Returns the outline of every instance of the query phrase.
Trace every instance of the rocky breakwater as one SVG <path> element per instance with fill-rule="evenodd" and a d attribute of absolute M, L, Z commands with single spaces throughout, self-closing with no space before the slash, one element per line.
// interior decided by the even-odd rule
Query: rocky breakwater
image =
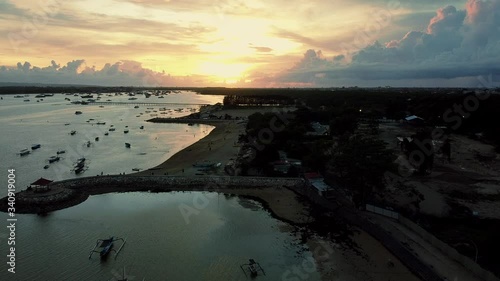
<path fill-rule="evenodd" d="M 86 200 L 88 194 L 57 186 L 49 185 L 47 190 L 38 190 L 28 189 L 15 194 L 14 208 L 16 213 L 35 213 L 42 214 L 76 205 Z M 0 199 L 0 211 L 6 212 L 9 207 L 7 197 Z"/>
<path fill-rule="evenodd" d="M 233 190 L 248 188 L 252 189 L 287 188 L 303 186 L 303 180 L 295 178 L 234 177 L 219 176 L 209 177 L 157 176 L 136 176 L 117 175 L 113 176 L 101 176 L 72 179 L 52 183 L 48 186 L 50 190 L 43 192 L 35 192 L 31 190 L 22 191 L 16 194 L 16 212 L 21 213 L 43 213 L 66 208 L 80 203 L 84 201 L 91 195 L 101 194 L 115 192 L 126 192 L 141 191 L 158 192 L 181 191 L 208 191 L 229 193 Z M 6 212 L 7 208 L 7 197 L 0 199 L 0 210 Z"/>

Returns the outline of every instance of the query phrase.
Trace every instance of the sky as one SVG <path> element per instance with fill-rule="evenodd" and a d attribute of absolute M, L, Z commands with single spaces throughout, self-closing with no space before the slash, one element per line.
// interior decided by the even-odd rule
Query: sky
<path fill-rule="evenodd" d="M 275 0 L 271 1 L 257 0 L 70 0 L 0 0 L 0 82 L 97 85 L 110 86 L 168 86 L 285 87 L 334 87 L 351 86 L 372 87 L 385 86 L 408 87 L 480 87 L 500 81 L 500 0 Z"/>

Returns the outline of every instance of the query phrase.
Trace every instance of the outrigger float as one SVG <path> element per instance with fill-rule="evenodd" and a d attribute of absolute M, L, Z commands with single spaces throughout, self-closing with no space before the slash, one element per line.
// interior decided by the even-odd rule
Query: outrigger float
<path fill-rule="evenodd" d="M 111 251 L 115 251 L 115 259 L 125 244 L 127 239 L 111 237 L 108 239 L 98 239 L 94 247 L 90 252 L 89 254 L 89 258 L 90 260 L 94 252 L 95 253 L 99 253 L 101 258 L 101 259 L 105 259 Z M 114 243 L 112 243 L 119 240 L 123 241 L 120 247 L 117 251 L 116 251 L 112 248 Z M 101 250 L 96 250 L 96 248 L 101 248 Z"/>
<path fill-rule="evenodd" d="M 247 273 L 253 278 L 258 276 L 259 275 L 265 275 L 265 273 L 260 264 L 254 261 L 254 259 L 249 259 L 249 263 L 240 265 L 240 267 L 243 271 L 245 274 L 245 276 L 248 276 Z"/>

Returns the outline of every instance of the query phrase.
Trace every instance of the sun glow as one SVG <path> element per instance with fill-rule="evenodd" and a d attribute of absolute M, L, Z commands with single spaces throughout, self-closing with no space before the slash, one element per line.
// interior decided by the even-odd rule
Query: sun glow
<path fill-rule="evenodd" d="M 199 67 L 199 73 L 203 75 L 212 76 L 219 79 L 224 80 L 228 83 L 232 81 L 235 82 L 240 79 L 244 77 L 244 73 L 249 69 L 250 65 L 243 63 L 234 63 L 212 62 L 203 62 Z"/>

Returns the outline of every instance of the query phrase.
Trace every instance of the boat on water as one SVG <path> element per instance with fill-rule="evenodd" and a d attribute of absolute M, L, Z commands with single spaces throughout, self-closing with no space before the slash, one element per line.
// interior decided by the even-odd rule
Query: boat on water
<path fill-rule="evenodd" d="M 131 144 L 129 143 L 125 143 L 125 147 L 128 148 L 132 147 L 131 146 Z"/>
<path fill-rule="evenodd" d="M 96 136 L 95 141 L 99 141 L 99 137 L 97 137 Z"/>
<path fill-rule="evenodd" d="M 27 149 L 22 149 L 19 153 L 20 156 L 24 156 L 30 154 L 30 151 L 26 148 Z"/>
<path fill-rule="evenodd" d="M 247 272 L 249 273 L 250 277 L 254 278 L 258 276 L 259 275 L 266 275 L 265 272 L 259 263 L 255 262 L 255 260 L 253 259 L 249 259 L 249 263 L 247 264 L 240 265 L 241 270 L 242 269 L 246 276 L 247 276 Z"/>
<path fill-rule="evenodd" d="M 107 132 L 105 132 L 104 135 L 107 136 L 110 134 Z"/>
<path fill-rule="evenodd" d="M 93 97 L 93 95 L 88 94 L 86 95 L 82 95 L 81 98 L 83 98 L 92 99 Z"/>
<path fill-rule="evenodd" d="M 201 163 L 197 163 L 193 164 L 193 167 L 200 168 L 210 168 L 215 166 L 217 164 L 214 162 L 203 162 Z"/>
<path fill-rule="evenodd" d="M 85 163 L 86 159 L 87 158 L 81 157 L 83 158 L 79 158 L 76 162 L 75 167 L 83 167 Z"/>
<path fill-rule="evenodd" d="M 75 135 L 76 133 L 75 129 L 74 131 L 73 129 L 70 133 L 70 135 Z"/>
<path fill-rule="evenodd" d="M 109 131 L 115 131 L 117 129 L 113 128 L 110 128 Z"/>
<path fill-rule="evenodd" d="M 118 250 L 119 251 L 115 251 L 115 259 L 118 254 L 124 245 L 126 241 L 125 239 L 121 238 L 110 237 L 109 239 L 98 239 L 94 247 L 90 252 L 89 256 L 89 260 L 94 252 L 99 253 L 101 259 L 105 259 L 112 250 L 114 242 L 120 240 L 122 241 L 122 244 Z M 96 248 L 100 248 L 100 250 L 96 252 Z"/>
<path fill-rule="evenodd" d="M 138 168 L 133 168 L 132 171 L 140 171 L 142 169 Z"/>
<path fill-rule="evenodd" d="M 107 123 L 105 122 L 98 122 L 95 124 L 100 125 L 104 125 Z"/>
<path fill-rule="evenodd" d="M 129 131 L 130 130 L 126 129 L 124 131 L 125 135 L 127 133 L 129 133 Z"/>
<path fill-rule="evenodd" d="M 83 172 L 84 170 L 84 166 L 80 166 L 82 167 L 75 167 L 74 171 L 76 173 L 74 174 L 79 174 Z"/>
<path fill-rule="evenodd" d="M 33 150 L 37 149 L 41 147 L 41 144 L 34 144 L 31 146 L 32 150 Z"/>
<path fill-rule="evenodd" d="M 140 126 L 140 129 L 144 129 L 144 126 Z"/>
<path fill-rule="evenodd" d="M 140 107 L 137 105 L 133 107 L 136 108 L 136 109 Z"/>
<path fill-rule="evenodd" d="M 51 166 L 47 165 L 46 165 L 42 168 L 47 169 Z"/>
<path fill-rule="evenodd" d="M 57 152 L 58 156 L 59 154 L 63 154 L 67 151 L 63 150 L 58 150 Z"/>
<path fill-rule="evenodd" d="M 58 156 L 52 156 L 48 159 L 49 163 L 51 163 L 56 162 L 60 160 L 60 157 Z"/>
<path fill-rule="evenodd" d="M 127 100 L 137 100 L 137 98 L 133 97 L 132 97 Z"/>
<path fill-rule="evenodd" d="M 82 111 L 75 111 L 75 115 L 79 115 L 82 114 Z"/>
<path fill-rule="evenodd" d="M 29 99 L 25 99 L 24 102 L 29 102 L 30 100 Z"/>

